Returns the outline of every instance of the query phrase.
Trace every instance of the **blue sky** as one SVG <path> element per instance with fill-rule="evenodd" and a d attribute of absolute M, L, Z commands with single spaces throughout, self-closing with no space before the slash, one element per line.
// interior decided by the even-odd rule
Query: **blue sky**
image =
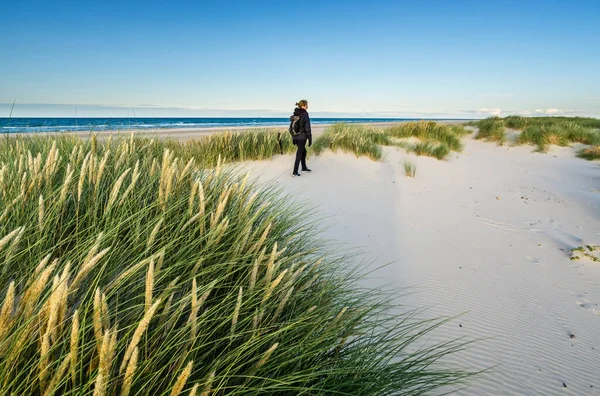
<path fill-rule="evenodd" d="M 13 100 L 17 100 L 13 117 L 29 116 L 143 116 L 286 116 L 300 98 L 308 98 L 311 114 L 327 116 L 472 117 L 493 114 L 569 114 L 600 116 L 600 0 L 552 1 L 366 0 L 161 1 L 37 1 L 21 0 L 4 3 L 0 17 L 0 117 L 7 117 Z"/>

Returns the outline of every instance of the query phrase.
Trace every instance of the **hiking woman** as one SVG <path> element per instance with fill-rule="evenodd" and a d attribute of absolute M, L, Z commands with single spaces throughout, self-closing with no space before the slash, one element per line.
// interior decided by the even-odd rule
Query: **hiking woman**
<path fill-rule="evenodd" d="M 290 118 L 290 132 L 292 135 L 293 142 L 297 147 L 295 160 L 292 177 L 296 177 L 300 176 L 299 169 L 299 165 L 302 165 L 301 172 L 312 172 L 306 165 L 306 154 L 307 156 L 306 145 L 308 141 L 308 147 L 312 146 L 312 140 L 311 125 L 309 115 L 307 111 L 308 107 L 308 102 L 305 100 L 300 100 L 297 104 L 293 114 Z"/>

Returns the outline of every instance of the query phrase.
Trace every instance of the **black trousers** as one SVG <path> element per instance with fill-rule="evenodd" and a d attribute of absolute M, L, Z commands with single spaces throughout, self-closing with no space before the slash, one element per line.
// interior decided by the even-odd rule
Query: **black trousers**
<path fill-rule="evenodd" d="M 298 173 L 300 162 L 302 166 L 302 169 L 307 169 L 306 160 L 307 151 L 306 148 L 307 139 L 299 139 L 295 140 L 297 144 L 297 146 L 296 156 L 295 160 L 293 173 Z"/>

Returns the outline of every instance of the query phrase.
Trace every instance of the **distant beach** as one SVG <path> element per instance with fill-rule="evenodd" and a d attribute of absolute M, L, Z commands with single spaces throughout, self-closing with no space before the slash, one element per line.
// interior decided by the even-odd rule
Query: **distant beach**
<path fill-rule="evenodd" d="M 251 117 L 247 118 L 153 118 L 125 118 L 0 118 L 0 133 L 32 133 L 55 132 L 91 132 L 114 131 L 174 131 L 207 130 L 239 128 L 258 128 L 282 126 L 288 125 L 289 121 L 286 117 L 272 118 Z M 418 118 L 311 118 L 312 124 L 324 125 L 342 122 L 347 123 L 386 123 L 421 120 Z"/>

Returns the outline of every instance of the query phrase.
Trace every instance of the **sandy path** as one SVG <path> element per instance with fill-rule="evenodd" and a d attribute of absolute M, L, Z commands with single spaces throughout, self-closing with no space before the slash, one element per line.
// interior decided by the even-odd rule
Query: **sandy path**
<path fill-rule="evenodd" d="M 269 161 L 246 164 L 253 173 L 266 181 L 273 180 L 285 190 L 316 204 L 324 217 L 325 237 L 369 251 L 376 267 L 393 261 L 366 284 L 372 287 L 391 281 L 399 287 L 411 287 L 413 293 L 397 302 L 408 308 L 430 307 L 428 316 L 465 314 L 432 334 L 427 341 L 434 342 L 456 337 L 486 338 L 454 358 L 458 364 L 474 369 L 497 366 L 469 389 L 458 393 L 468 395 L 577 395 L 600 394 L 600 263 L 569 260 L 569 250 L 583 244 L 600 244 L 600 165 L 575 158 L 570 148 L 553 149 L 549 154 L 535 154 L 530 147 L 507 148 L 467 139 L 465 151 L 446 162 L 388 149 L 385 161 L 379 163 L 345 154 L 326 154 L 308 161 L 314 172 L 296 179 L 290 177 L 292 156 L 281 156 Z M 417 164 L 417 178 L 405 178 L 402 162 L 407 156 Z"/>

